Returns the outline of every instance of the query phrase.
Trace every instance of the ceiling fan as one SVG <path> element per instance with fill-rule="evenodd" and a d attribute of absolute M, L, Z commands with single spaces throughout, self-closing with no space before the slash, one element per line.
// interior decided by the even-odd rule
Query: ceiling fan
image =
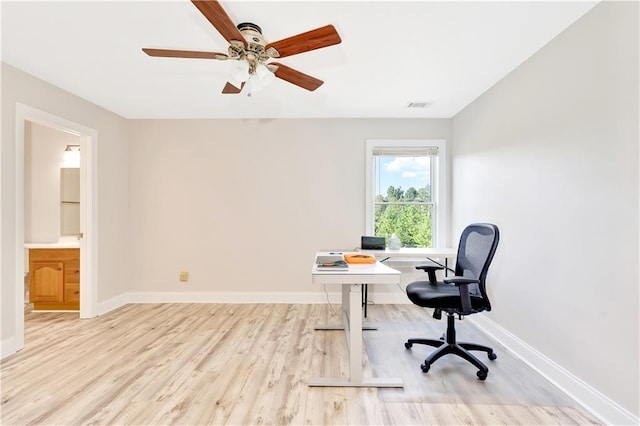
<path fill-rule="evenodd" d="M 322 85 L 323 81 L 303 73 L 278 62 L 266 62 L 274 58 L 281 58 L 334 45 L 341 43 L 341 39 L 333 25 L 329 25 L 273 42 L 268 43 L 262 35 L 262 30 L 258 25 L 246 22 L 235 25 L 217 0 L 192 0 L 192 2 L 225 39 L 229 42 L 228 53 L 145 48 L 141 49 L 149 56 L 158 57 L 191 58 L 223 60 L 238 60 L 238 68 L 234 74 L 233 82 L 227 82 L 222 91 L 223 94 L 236 94 L 241 92 L 246 83 L 253 85 L 264 78 L 268 79 L 274 76 L 307 90 L 313 91 Z"/>

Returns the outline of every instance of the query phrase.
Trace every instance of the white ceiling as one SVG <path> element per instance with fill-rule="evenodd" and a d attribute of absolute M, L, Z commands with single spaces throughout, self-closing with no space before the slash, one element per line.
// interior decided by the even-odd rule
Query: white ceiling
<path fill-rule="evenodd" d="M 510 72 L 595 5 L 598 1 L 536 1 L 461 2 L 407 1 L 220 1 L 235 24 L 247 21 L 260 25 L 267 41 L 275 41 L 332 23 L 343 40 L 341 44 L 281 59 L 282 63 L 322 80 L 326 83 L 313 93 L 278 79 L 265 90 L 253 95 L 222 95 L 221 91 L 232 70 L 232 61 L 149 57 L 140 50 L 145 47 L 226 52 L 228 44 L 191 2 L 185 1 L 144 1 L 2 2 L 2 61 L 127 118 L 212 118 L 383 117 L 388 118 L 451 117 Z M 428 109 L 411 109 L 405 105 L 412 101 L 434 102 Z"/>

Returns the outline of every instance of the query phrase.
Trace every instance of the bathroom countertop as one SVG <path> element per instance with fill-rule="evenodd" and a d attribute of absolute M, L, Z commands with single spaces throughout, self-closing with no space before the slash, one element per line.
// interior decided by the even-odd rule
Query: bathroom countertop
<path fill-rule="evenodd" d="M 24 246 L 26 249 L 47 248 L 51 249 L 60 248 L 60 249 L 67 248 L 79 248 L 80 246 L 79 241 L 60 241 L 62 242 L 44 243 L 34 243 L 36 242 L 25 243 Z"/>

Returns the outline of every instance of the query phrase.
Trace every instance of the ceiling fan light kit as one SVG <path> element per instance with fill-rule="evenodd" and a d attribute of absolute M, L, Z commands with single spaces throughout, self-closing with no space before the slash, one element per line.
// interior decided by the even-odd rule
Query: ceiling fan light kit
<path fill-rule="evenodd" d="M 160 57 L 229 60 L 239 61 L 222 91 L 223 94 L 238 94 L 247 86 L 248 95 L 266 88 L 276 77 L 309 91 L 314 91 L 324 83 L 320 80 L 282 64 L 268 61 L 274 58 L 281 58 L 341 43 L 341 39 L 332 24 L 271 43 L 266 41 L 259 26 L 250 22 L 243 22 L 235 26 L 218 1 L 214 0 L 201 1 L 193 0 L 191 1 L 229 43 L 228 53 L 146 48 L 141 49 L 149 56 Z"/>

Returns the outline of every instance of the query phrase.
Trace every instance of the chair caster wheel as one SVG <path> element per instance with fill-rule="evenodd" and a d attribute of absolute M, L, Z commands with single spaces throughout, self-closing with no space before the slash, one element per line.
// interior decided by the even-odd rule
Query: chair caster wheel
<path fill-rule="evenodd" d="M 425 362 L 425 363 L 420 366 L 423 373 L 427 373 L 430 369 L 430 364 L 429 364 Z"/>
<path fill-rule="evenodd" d="M 495 352 L 491 352 L 489 353 L 488 354 L 488 359 L 493 361 L 493 360 L 497 359 L 497 354 L 496 356 Z"/>
<path fill-rule="evenodd" d="M 411 349 L 412 347 L 412 343 L 408 342 L 405 342 L 404 345 L 406 349 Z"/>
<path fill-rule="evenodd" d="M 477 372 L 477 376 L 479 380 L 483 381 L 487 378 L 488 372 L 480 370 Z"/>

